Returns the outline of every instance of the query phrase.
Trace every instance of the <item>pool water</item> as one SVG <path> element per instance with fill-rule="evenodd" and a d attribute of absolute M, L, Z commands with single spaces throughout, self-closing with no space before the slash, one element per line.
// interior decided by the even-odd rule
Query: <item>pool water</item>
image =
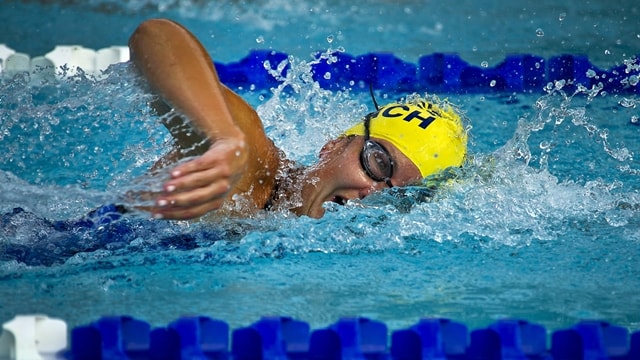
<path fill-rule="evenodd" d="M 100 81 L 81 75 L 37 87 L 20 77 L 2 80 L 0 97 L 0 321 L 21 313 L 43 313 L 64 319 L 72 326 L 84 324 L 106 314 L 129 314 L 161 326 L 184 314 L 204 314 L 230 322 L 231 327 L 245 326 L 265 314 L 289 315 L 320 328 L 348 315 L 368 316 L 396 328 L 408 327 L 424 316 L 448 317 L 478 328 L 504 317 L 524 318 L 552 329 L 566 328 L 581 319 L 602 319 L 633 330 L 640 329 L 640 226 L 638 98 L 632 93 L 611 93 L 554 83 L 533 93 L 438 94 L 461 107 L 470 125 L 471 156 L 458 181 L 440 190 L 433 201 L 425 201 L 425 189 L 417 187 L 380 193 L 342 207 L 330 205 L 323 219 L 298 218 L 285 213 L 260 213 L 252 218 L 190 223 L 155 221 L 140 213 L 115 219 L 89 213 L 102 205 L 117 202 L 126 191 L 160 186 L 163 175 L 149 176 L 145 171 L 169 146 L 169 137 L 147 105 L 151 95 L 127 63 L 111 67 Z M 604 67 L 627 63 L 634 68 L 639 47 L 637 6 L 625 1 L 614 10 L 596 1 L 571 9 L 549 2 L 510 2 L 498 18 L 492 2 L 452 7 L 435 2 L 402 1 L 399 6 L 375 1 L 351 6 L 333 1 L 289 4 L 281 1 L 211 5 L 182 2 L 96 2 L 43 5 L 36 2 L 11 3 L 1 15 L 12 30 L 1 41 L 36 57 L 57 44 L 71 41 L 95 48 L 125 44 L 128 33 L 145 17 L 167 15 L 182 21 L 200 36 L 217 61 L 237 61 L 253 48 L 272 48 L 292 55 L 286 81 L 274 89 L 240 89 L 240 93 L 259 110 L 269 135 L 291 158 L 310 164 L 323 144 L 373 108 L 368 93 L 324 91 L 309 80 L 309 52 L 343 47 L 350 54 L 387 50 L 409 61 L 434 51 L 454 51 L 470 62 L 495 64 L 512 52 L 549 56 L 567 53 L 585 53 L 592 62 Z M 68 21 L 79 16 L 95 16 L 92 26 L 106 22 L 115 25 L 104 32 L 104 26 L 81 36 Z M 43 21 L 27 15 L 36 11 L 55 13 L 38 32 L 25 31 Z M 377 91 L 380 103 L 409 95 Z M 291 26 L 302 38 L 283 35 Z M 55 29 L 53 39 L 44 36 L 45 29 Z"/>

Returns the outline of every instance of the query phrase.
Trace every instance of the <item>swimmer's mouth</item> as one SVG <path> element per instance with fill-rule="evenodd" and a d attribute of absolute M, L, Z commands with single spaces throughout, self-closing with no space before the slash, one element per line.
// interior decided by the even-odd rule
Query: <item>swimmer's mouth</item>
<path fill-rule="evenodd" d="M 343 197 L 339 196 L 335 196 L 331 201 L 340 205 L 345 205 L 347 201 L 348 200 Z"/>

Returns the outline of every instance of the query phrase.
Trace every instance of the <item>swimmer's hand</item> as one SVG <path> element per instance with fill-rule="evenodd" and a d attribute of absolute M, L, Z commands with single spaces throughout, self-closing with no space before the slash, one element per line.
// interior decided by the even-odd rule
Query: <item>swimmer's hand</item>
<path fill-rule="evenodd" d="M 237 182 L 246 168 L 248 156 L 245 140 L 243 136 L 238 136 L 231 138 L 217 139 L 205 153 L 198 157 L 174 168 L 171 172 L 171 179 L 164 184 L 164 192 L 157 197 L 155 206 L 151 211 L 154 218 L 180 220 L 196 218 L 221 207 L 229 192 Z"/>

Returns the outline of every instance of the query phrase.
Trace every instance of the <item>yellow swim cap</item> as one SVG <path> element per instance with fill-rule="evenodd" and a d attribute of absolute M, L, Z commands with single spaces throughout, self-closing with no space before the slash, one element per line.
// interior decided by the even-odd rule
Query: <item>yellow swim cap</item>
<path fill-rule="evenodd" d="M 383 106 L 372 115 L 370 123 L 370 136 L 389 141 L 414 163 L 420 171 L 423 178 L 452 167 L 462 166 L 467 150 L 467 135 L 459 115 L 449 106 L 442 108 L 430 102 L 420 100 L 409 103 L 394 103 Z M 364 135 L 364 122 L 360 122 L 346 131 L 344 135 Z"/>

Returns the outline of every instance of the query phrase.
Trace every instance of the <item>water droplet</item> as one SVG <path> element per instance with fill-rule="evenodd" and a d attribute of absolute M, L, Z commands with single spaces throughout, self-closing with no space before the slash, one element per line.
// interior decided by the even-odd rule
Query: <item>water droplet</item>
<path fill-rule="evenodd" d="M 627 108 L 635 108 L 636 104 L 636 103 L 634 100 L 626 98 L 623 98 L 623 99 L 619 101 L 619 104 L 624 107 Z"/>
<path fill-rule="evenodd" d="M 235 154 L 238 158 L 241 154 L 241 152 L 240 151 L 236 151 Z"/>
<path fill-rule="evenodd" d="M 631 75 L 628 79 L 630 85 L 632 86 L 636 86 L 640 81 L 640 77 L 637 75 Z"/>
<path fill-rule="evenodd" d="M 486 61 L 482 61 L 481 63 L 481 67 L 486 68 L 488 67 L 488 62 Z"/>
<path fill-rule="evenodd" d="M 256 43 L 261 44 L 265 43 L 264 42 L 264 37 L 262 36 L 260 36 L 255 39 Z"/>
<path fill-rule="evenodd" d="M 611 54 L 610 50 L 606 49 L 604 52 L 605 55 L 610 55 Z"/>
<path fill-rule="evenodd" d="M 490 87 L 494 87 L 496 85 L 496 81 L 495 80 L 491 80 L 490 85 Z"/>
<path fill-rule="evenodd" d="M 567 16 L 566 12 L 563 12 L 559 14 L 559 21 L 561 21 L 565 20 L 566 16 Z"/>
<path fill-rule="evenodd" d="M 327 41 L 328 43 L 332 43 L 334 41 L 334 37 L 333 35 L 329 35 L 328 37 L 327 35 Z"/>
<path fill-rule="evenodd" d="M 544 31 L 540 28 L 536 29 L 536 36 L 541 37 L 545 36 L 544 35 Z"/>
<path fill-rule="evenodd" d="M 586 76 L 589 78 L 595 78 L 597 76 L 596 72 L 592 69 L 590 69 L 586 72 Z"/>
<path fill-rule="evenodd" d="M 640 117 L 635 115 L 631 117 L 630 122 L 633 124 L 640 124 Z"/>
<path fill-rule="evenodd" d="M 324 79 L 329 80 L 331 79 L 331 74 L 330 72 L 326 72 L 323 77 Z"/>
<path fill-rule="evenodd" d="M 478 49 L 477 46 L 473 46 L 472 49 L 473 52 L 477 52 Z M 640 38 L 640 35 L 639 36 Z"/>

